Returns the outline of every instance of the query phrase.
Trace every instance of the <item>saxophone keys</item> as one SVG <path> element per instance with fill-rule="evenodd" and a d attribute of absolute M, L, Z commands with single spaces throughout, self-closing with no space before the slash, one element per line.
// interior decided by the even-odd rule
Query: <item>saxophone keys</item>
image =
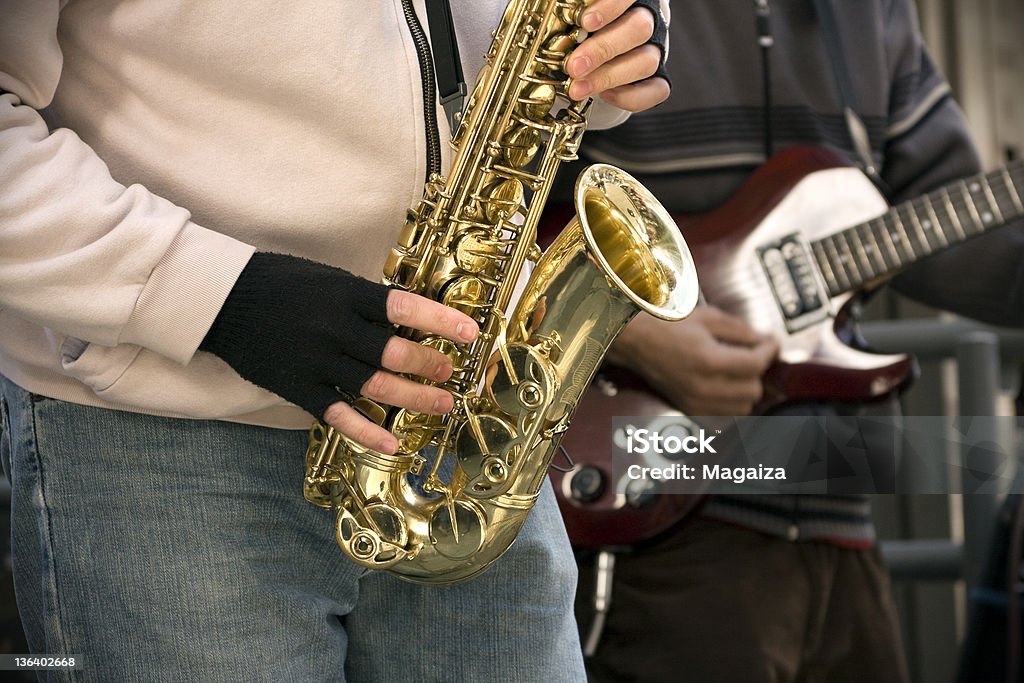
<path fill-rule="evenodd" d="M 445 338 L 438 336 L 430 335 L 418 343 L 438 351 L 448 357 L 453 367 L 453 374 L 460 372 L 465 361 L 464 354 L 455 343 Z"/>
<path fill-rule="evenodd" d="M 540 148 L 541 140 L 540 132 L 532 127 L 514 125 L 503 137 L 504 159 L 509 165 L 515 168 L 521 168 L 533 160 Z"/>
<path fill-rule="evenodd" d="M 549 29 L 556 30 L 565 26 L 570 26 L 577 25 L 581 13 L 584 8 L 586 3 L 575 0 L 558 0 L 555 10 L 548 25 Z"/>
<path fill-rule="evenodd" d="M 518 99 L 521 111 L 526 117 L 536 120 L 542 119 L 548 116 L 554 103 L 557 92 L 555 86 L 549 83 L 537 83 L 525 89 Z"/>
<path fill-rule="evenodd" d="M 519 180 L 510 178 L 498 178 L 482 192 L 484 196 L 482 208 L 484 215 L 488 221 L 494 224 L 506 220 L 517 213 L 521 208 L 524 196 L 524 189 L 522 184 Z"/>
<path fill-rule="evenodd" d="M 383 425 L 388 411 L 380 404 L 366 397 L 360 396 L 352 403 L 353 408 L 355 409 L 368 419 L 378 425 Z"/>
<path fill-rule="evenodd" d="M 441 428 L 441 416 L 434 416 L 402 409 L 395 415 L 390 430 L 398 441 L 398 453 L 415 454 L 428 445 L 436 432 Z M 422 468 L 421 462 L 418 468 Z"/>
<path fill-rule="evenodd" d="M 472 557 L 483 547 L 487 527 L 485 515 L 476 505 L 461 500 L 438 506 L 431 516 L 429 524 L 429 534 L 432 547 L 441 555 L 451 560 L 464 560 Z"/>
<path fill-rule="evenodd" d="M 502 493 L 516 464 L 517 459 L 518 432 L 512 424 L 498 415 L 484 414 L 475 416 L 461 426 L 456 437 L 456 451 L 460 465 L 468 480 L 463 492 L 474 498 L 488 498 Z"/>
<path fill-rule="evenodd" d="M 547 63 L 558 65 L 564 73 L 565 70 L 564 66 L 567 62 L 568 56 L 578 43 L 579 35 L 579 29 L 573 28 L 566 32 L 559 32 L 550 37 L 540 52 Z"/>
<path fill-rule="evenodd" d="M 511 344 L 506 347 L 511 367 L 497 353 L 488 374 L 489 382 L 487 389 L 489 396 L 497 407 L 508 415 L 514 416 L 535 412 L 544 405 L 552 394 L 555 383 L 546 360 L 538 350 L 526 344 Z"/>
<path fill-rule="evenodd" d="M 421 232 L 420 227 L 420 222 L 417 216 L 412 212 L 408 212 L 407 219 L 400 232 L 397 240 L 397 244 L 404 248 L 408 249 L 415 245 Z"/>
<path fill-rule="evenodd" d="M 354 514 L 344 507 L 340 510 L 336 527 L 336 535 L 339 545 L 358 563 L 369 568 L 382 569 L 389 567 L 408 556 L 409 552 L 405 548 L 408 542 L 408 530 L 401 513 L 392 506 L 382 503 L 371 503 Z"/>
<path fill-rule="evenodd" d="M 474 318 L 484 301 L 483 295 L 487 292 L 484 284 L 479 278 L 469 275 L 457 277 L 445 286 L 442 301 L 445 305 L 460 311 Z"/>
<path fill-rule="evenodd" d="M 468 273 L 479 273 L 485 268 L 488 262 L 495 254 L 494 242 L 486 232 L 481 230 L 469 230 L 460 237 L 454 249 L 454 257 L 459 268 Z"/>
<path fill-rule="evenodd" d="M 404 259 L 405 252 L 397 248 L 393 248 L 386 259 L 383 269 L 384 278 L 392 282 L 398 282 L 400 268 Z"/>

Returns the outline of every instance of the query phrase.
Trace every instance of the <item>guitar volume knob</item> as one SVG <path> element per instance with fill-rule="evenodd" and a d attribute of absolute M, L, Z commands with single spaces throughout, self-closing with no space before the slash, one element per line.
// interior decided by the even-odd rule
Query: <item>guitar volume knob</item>
<path fill-rule="evenodd" d="M 591 503 L 599 499 L 604 492 L 607 484 L 605 475 L 598 467 L 591 465 L 584 465 L 571 474 L 569 489 L 572 500 L 582 503 Z"/>
<path fill-rule="evenodd" d="M 659 492 L 659 487 L 657 482 L 645 479 L 638 479 L 630 481 L 626 486 L 625 493 L 627 504 L 635 509 L 641 509 L 652 505 L 657 499 Z"/>

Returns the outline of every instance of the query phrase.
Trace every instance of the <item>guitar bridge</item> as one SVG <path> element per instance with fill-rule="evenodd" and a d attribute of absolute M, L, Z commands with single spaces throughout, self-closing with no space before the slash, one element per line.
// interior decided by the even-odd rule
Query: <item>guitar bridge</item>
<path fill-rule="evenodd" d="M 805 328 L 827 316 L 829 299 L 823 280 L 818 272 L 806 242 L 796 232 L 758 249 L 758 257 L 768 279 L 772 293 L 783 317 L 787 331 L 792 333 Z"/>

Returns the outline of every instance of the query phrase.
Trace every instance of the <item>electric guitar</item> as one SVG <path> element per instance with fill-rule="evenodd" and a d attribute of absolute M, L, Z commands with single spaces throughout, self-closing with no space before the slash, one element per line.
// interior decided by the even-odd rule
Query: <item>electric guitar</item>
<path fill-rule="evenodd" d="M 903 354 L 873 354 L 860 349 L 849 310 L 855 295 L 873 287 L 914 262 L 1024 216 L 1024 161 L 1013 162 L 1001 169 L 961 180 L 893 208 L 865 175 L 831 151 L 814 147 L 792 147 L 772 157 L 750 177 L 731 200 L 715 211 L 693 216 L 676 216 L 695 261 L 705 301 L 746 321 L 753 329 L 774 335 L 780 342 L 780 355 L 764 376 L 764 399 L 754 412 L 759 414 L 785 403 L 820 400 L 868 401 L 886 396 L 906 384 L 917 370 L 913 357 Z M 624 481 L 611 480 L 611 416 L 681 416 L 636 377 L 623 370 L 605 368 L 581 399 L 573 425 L 561 442 L 575 464 L 569 471 L 551 473 L 570 539 L 581 548 L 634 544 L 669 528 L 694 507 L 700 496 L 662 495 L 651 489 L 629 492 Z"/>

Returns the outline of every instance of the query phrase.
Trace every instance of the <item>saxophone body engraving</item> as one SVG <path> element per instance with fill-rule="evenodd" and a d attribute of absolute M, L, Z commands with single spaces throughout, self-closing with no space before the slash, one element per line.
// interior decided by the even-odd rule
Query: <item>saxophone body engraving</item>
<path fill-rule="evenodd" d="M 569 101 L 563 63 L 578 41 L 577 19 L 585 0 L 513 0 L 508 5 L 454 138 L 456 153 L 449 176 L 431 178 L 419 203 L 412 209 L 384 268 L 385 282 L 450 305 L 478 320 L 482 334 L 467 346 L 401 328 L 398 333 L 448 354 L 456 371 L 443 386 L 455 396 L 455 409 L 446 416 L 422 415 L 359 398 L 355 406 L 396 435 L 400 450 L 392 456 L 367 449 L 319 422 L 312 426 L 306 459 L 305 496 L 312 503 L 338 511 L 337 538 L 342 550 L 357 563 L 424 583 L 454 583 L 481 572 L 509 548 L 534 503 L 579 398 L 618 332 L 641 309 L 664 319 L 683 319 L 696 305 L 698 287 L 692 260 L 669 215 L 641 185 L 619 169 L 604 165 L 590 166 L 576 182 L 576 217 L 542 255 L 535 243 L 538 222 L 559 164 L 575 159 L 590 103 Z M 532 269 L 524 289 L 519 277 Z"/>

